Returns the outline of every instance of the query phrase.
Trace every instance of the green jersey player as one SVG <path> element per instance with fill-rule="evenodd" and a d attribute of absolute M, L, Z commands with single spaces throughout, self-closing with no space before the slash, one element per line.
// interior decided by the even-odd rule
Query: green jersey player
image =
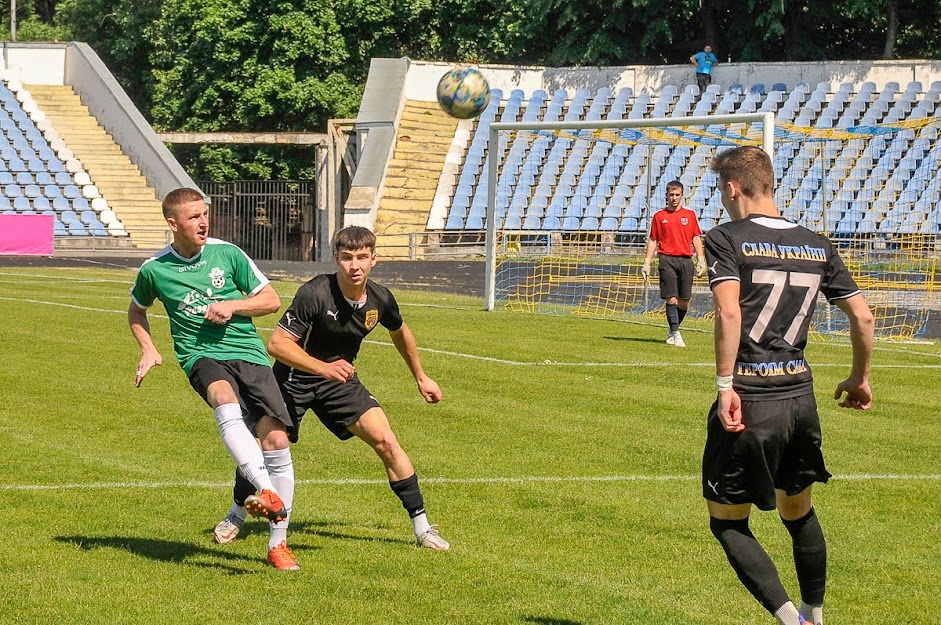
<path fill-rule="evenodd" d="M 224 444 L 237 464 L 239 471 L 256 489 L 245 505 L 254 516 L 265 516 L 271 523 L 268 562 L 280 570 L 293 570 L 299 568 L 286 543 L 287 521 L 293 499 L 294 473 L 287 434 L 292 422 L 273 375 L 264 345 L 256 332 L 251 318 L 278 311 L 280 299 L 265 277 L 243 251 L 229 243 L 208 237 L 209 220 L 208 208 L 200 191 L 184 188 L 170 192 L 163 201 L 163 212 L 173 237 L 173 243 L 143 263 L 130 293 L 129 326 L 142 351 L 134 382 L 138 388 L 152 368 L 163 363 L 152 339 L 146 310 L 158 300 L 162 302 L 170 321 L 170 330 L 177 358 L 192 386 L 214 411 Z"/>

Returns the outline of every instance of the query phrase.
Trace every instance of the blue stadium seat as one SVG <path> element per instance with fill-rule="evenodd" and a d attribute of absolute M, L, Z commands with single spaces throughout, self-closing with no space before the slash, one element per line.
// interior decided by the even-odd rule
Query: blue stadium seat
<path fill-rule="evenodd" d="M 71 184 L 67 184 L 63 189 L 63 195 L 67 198 L 72 199 L 81 197 L 81 192 L 77 185 Z"/>
<path fill-rule="evenodd" d="M 457 230 L 462 229 L 464 225 L 464 221 L 462 217 L 458 215 L 449 215 L 444 229 L 451 230 Z"/>
<path fill-rule="evenodd" d="M 50 201 L 46 196 L 40 196 L 33 199 L 33 206 L 35 210 L 40 211 L 46 211 L 51 210 L 51 206 Z"/>
<path fill-rule="evenodd" d="M 619 221 L 617 217 L 605 217 L 601 219 L 599 227 L 600 230 L 605 231 L 613 231 L 617 230 Z"/>
<path fill-rule="evenodd" d="M 88 234 L 84 225 L 79 221 L 73 221 L 68 223 L 67 221 L 66 226 L 70 235 L 73 236 L 87 236 Z"/>
<path fill-rule="evenodd" d="M 543 220 L 542 229 L 545 230 L 557 230 L 561 229 L 561 224 L 559 218 L 556 216 L 548 216 Z"/>
<path fill-rule="evenodd" d="M 542 220 L 539 216 L 528 214 L 524 219 L 522 224 L 522 228 L 528 230 L 533 230 L 540 229 Z"/>
<path fill-rule="evenodd" d="M 24 196 L 18 196 L 13 199 L 13 207 L 16 211 L 21 212 L 29 210 L 32 210 L 32 206 L 28 198 Z"/>

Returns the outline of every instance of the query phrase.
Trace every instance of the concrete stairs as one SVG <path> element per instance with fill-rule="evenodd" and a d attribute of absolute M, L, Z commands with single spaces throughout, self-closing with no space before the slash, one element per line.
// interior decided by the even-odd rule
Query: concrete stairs
<path fill-rule="evenodd" d="M 72 151 L 126 229 L 134 247 L 144 250 L 157 250 L 167 245 L 167 226 L 154 190 L 150 187 L 142 174 L 82 103 L 70 86 L 25 85 L 37 104 Z"/>
<path fill-rule="evenodd" d="M 409 233 L 426 232 L 429 215 L 448 151 L 459 121 L 443 112 L 436 102 L 410 101 L 406 105 L 397 132 L 396 146 L 387 170 L 384 189 L 374 226 L 378 250 L 382 258 L 409 258 Z"/>

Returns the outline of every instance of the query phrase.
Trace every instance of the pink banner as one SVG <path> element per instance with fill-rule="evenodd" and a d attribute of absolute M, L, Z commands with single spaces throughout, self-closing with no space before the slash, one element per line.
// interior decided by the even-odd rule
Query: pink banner
<path fill-rule="evenodd" d="M 54 217 L 50 215 L 0 215 L 0 255 L 35 255 L 52 256 L 54 247 Z"/>

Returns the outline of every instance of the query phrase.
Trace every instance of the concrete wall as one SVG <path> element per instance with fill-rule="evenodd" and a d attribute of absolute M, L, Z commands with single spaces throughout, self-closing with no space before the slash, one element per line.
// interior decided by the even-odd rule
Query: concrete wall
<path fill-rule="evenodd" d="M 791 89 L 797 83 L 806 82 L 813 88 L 819 82 L 831 82 L 834 90 L 843 82 L 861 83 L 871 81 L 880 88 L 888 81 L 898 82 L 903 89 L 908 82 L 918 80 L 926 90 L 932 82 L 941 79 L 941 61 L 923 60 L 900 60 L 896 61 L 855 61 L 788 63 L 719 63 L 713 71 L 714 82 L 724 86 L 737 83 L 747 86 L 761 82 L 769 89 L 773 83 L 783 82 Z M 557 88 L 572 90 L 581 86 L 594 90 L 605 85 L 614 89 L 629 87 L 636 93 L 644 89 L 656 93 L 666 85 L 682 86 L 695 83 L 694 67 L 686 65 L 556 68 L 529 66 L 518 67 L 494 65 L 479 66 L 493 88 L 503 89 L 505 97 L 511 89 L 519 88 L 528 94 L 537 89 L 544 89 L 550 93 Z M 434 101 L 437 81 L 454 64 L 411 61 L 406 80 L 406 94 L 409 99 Z"/>
<path fill-rule="evenodd" d="M 343 225 L 373 227 L 382 193 L 386 170 L 393 154 L 397 124 L 405 104 L 405 84 L 410 60 L 403 59 L 372 59 L 363 98 L 355 126 L 361 148 L 359 161 L 351 185 L 350 193 L 344 206 Z"/>
<path fill-rule="evenodd" d="M 21 82 L 26 84 L 59 85 L 64 85 L 64 66 L 66 51 L 66 44 L 52 43 L 8 43 L 2 43 L 2 64 L 4 70 L 12 70 Z"/>

